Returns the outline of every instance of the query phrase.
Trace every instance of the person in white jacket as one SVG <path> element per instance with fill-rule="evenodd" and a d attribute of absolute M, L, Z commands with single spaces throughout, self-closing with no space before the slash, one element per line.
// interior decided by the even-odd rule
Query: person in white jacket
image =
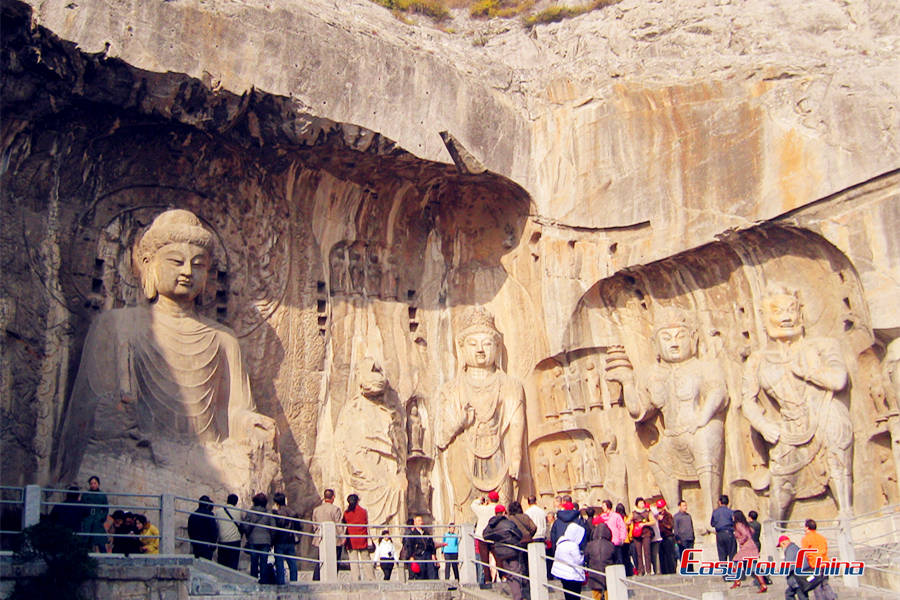
<path fill-rule="evenodd" d="M 567 527 L 563 534 L 558 538 L 552 567 L 551 574 L 559 579 L 565 591 L 564 600 L 578 600 L 585 577 L 585 572 L 583 566 L 584 556 L 579 546 L 586 533 L 584 527 L 572 521 Z"/>
<path fill-rule="evenodd" d="M 376 546 L 375 552 L 372 555 L 373 560 L 380 566 L 384 574 L 384 580 L 389 581 L 396 561 L 395 556 L 395 548 L 387 530 L 383 530 Z"/>

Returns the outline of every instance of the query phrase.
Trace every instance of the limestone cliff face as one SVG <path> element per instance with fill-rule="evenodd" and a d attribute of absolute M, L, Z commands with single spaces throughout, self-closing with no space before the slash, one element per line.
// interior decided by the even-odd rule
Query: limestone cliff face
<path fill-rule="evenodd" d="M 276 419 L 289 496 L 312 498 L 322 486 L 342 489 L 332 441 L 340 413 L 358 388 L 353 375 L 362 356 L 374 356 L 384 368 L 402 427 L 413 404 L 425 425 L 423 448 L 408 465 L 409 510 L 432 510 L 435 392 L 456 373 L 454 318 L 468 305 L 486 304 L 503 336 L 502 368 L 525 383 L 528 429 L 521 489 L 578 487 L 579 493 L 612 495 L 654 493 L 646 452 L 660 436 L 660 421 L 632 425 L 606 372 L 623 361 L 639 368 L 657 360 L 649 339 L 656 310 L 676 305 L 699 314 L 703 357 L 720 363 L 733 401 L 726 417 L 725 485 L 747 502 L 767 495 L 767 449 L 735 408 L 743 361 L 766 342 L 759 320 L 762 289 L 774 279 L 802 288 L 815 334 L 843 341 L 852 384 L 846 391 L 853 418 L 855 465 L 878 460 L 894 470 L 890 447 L 897 403 L 880 382 L 881 345 L 900 333 L 898 225 L 900 19 L 890 2 L 652 2 L 629 0 L 570 21 L 526 30 L 514 22 L 453 19 L 454 33 L 403 24 L 369 1 L 180 1 L 4 2 L 2 318 L 5 329 L 3 385 L 3 482 L 45 481 L 52 465 L 55 437 L 87 326 L 97 311 L 137 303 L 130 244 L 153 216 L 169 205 L 190 208 L 215 231 L 223 247 L 201 309 L 238 333 L 260 411 Z M 856 488 L 861 510 L 897 498 L 896 480 L 859 475 Z M 585 411 L 547 420 L 539 407 L 550 397 Z M 834 506 L 826 495 L 802 500 L 807 514 L 828 515 Z M 572 447 L 596 460 L 555 468 L 550 457 L 570 454 Z M 447 130 L 470 163 L 456 166 L 439 134 Z"/>

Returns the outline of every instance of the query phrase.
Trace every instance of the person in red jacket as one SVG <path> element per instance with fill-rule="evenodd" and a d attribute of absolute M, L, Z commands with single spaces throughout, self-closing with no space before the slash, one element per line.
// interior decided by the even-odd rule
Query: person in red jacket
<path fill-rule="evenodd" d="M 350 494 L 347 499 L 347 509 L 343 514 L 343 522 L 347 524 L 345 547 L 348 551 L 352 579 L 359 580 L 365 579 L 374 581 L 374 569 L 370 554 L 368 550 L 369 545 L 368 530 L 368 517 L 367 512 L 359 503 L 359 498 L 357 494 Z"/>

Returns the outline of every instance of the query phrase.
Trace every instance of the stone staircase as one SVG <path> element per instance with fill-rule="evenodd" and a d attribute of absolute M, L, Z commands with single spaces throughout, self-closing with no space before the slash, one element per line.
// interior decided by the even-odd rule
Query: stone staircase
<path fill-rule="evenodd" d="M 701 600 L 703 593 L 721 591 L 726 600 L 736 600 L 763 599 L 780 600 L 784 598 L 785 578 L 775 577 L 767 592 L 760 594 L 751 581 L 745 580 L 739 588 L 731 589 L 731 583 L 715 577 L 684 577 L 676 575 L 638 577 L 637 582 L 657 588 L 651 589 L 636 585 L 629 585 L 629 600 L 658 600 L 675 599 L 679 596 L 667 594 L 669 592 Z M 858 600 L 897 600 L 898 596 L 896 592 L 878 589 L 865 586 L 852 589 L 845 587 L 840 578 L 831 578 L 829 582 L 839 598 Z M 493 600 L 508 599 L 504 584 L 494 584 L 491 589 L 482 589 L 465 587 L 460 589 L 461 598 L 475 600 Z M 551 590 L 550 599 L 561 600 L 563 596 L 562 592 Z M 590 591 L 584 590 L 583 597 L 590 598 Z"/>

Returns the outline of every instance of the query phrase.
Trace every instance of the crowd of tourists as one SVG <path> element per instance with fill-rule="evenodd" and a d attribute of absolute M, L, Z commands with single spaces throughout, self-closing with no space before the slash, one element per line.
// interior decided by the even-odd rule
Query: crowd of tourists
<path fill-rule="evenodd" d="M 565 600 L 575 600 L 586 587 L 595 599 L 606 598 L 605 567 L 620 563 L 627 577 L 674 574 L 683 552 L 694 547 L 696 528 L 684 498 L 672 514 L 664 497 L 651 501 L 638 496 L 631 510 L 606 498 L 596 506 L 580 507 L 568 494 L 556 497 L 556 510 L 546 511 L 533 496 L 502 504 L 499 492 L 493 491 L 470 504 L 475 517 L 476 567 L 479 583 L 486 586 L 505 579 L 514 600 L 521 600 L 526 594 L 527 545 L 532 542 L 544 542 L 547 556 L 546 576 L 565 590 Z M 397 564 L 403 564 L 407 579 L 440 579 L 439 566 L 444 565 L 444 579 L 459 578 L 459 535 L 455 523 L 437 528 L 425 524 L 422 514 L 409 519 L 394 542 L 389 529 L 371 530 L 367 512 L 356 493 L 348 495 L 345 510 L 336 505 L 334 491 L 326 488 L 320 504 L 313 510 L 311 544 L 316 550 L 322 543 L 321 523 L 335 523 L 335 559 L 350 570 L 353 580 L 373 580 L 378 567 L 384 580 L 390 580 Z M 242 550 L 248 554 L 250 574 L 265 583 L 283 584 L 298 579 L 297 545 L 303 522 L 287 504 L 285 493 L 274 493 L 270 510 L 267 494 L 255 493 L 248 508 L 238 508 L 239 496 L 230 493 L 224 505 L 216 505 L 208 495 L 201 496 L 186 525 L 193 555 L 238 570 Z M 85 536 L 94 551 L 127 554 L 158 554 L 159 530 L 145 515 L 117 510 L 109 515 L 109 503 L 97 477 L 90 477 L 87 492 L 71 486 L 63 503 L 56 503 L 48 518 Z M 715 534 L 718 561 L 747 561 L 760 556 L 762 528 L 755 511 L 732 510 L 728 495 L 721 495 L 707 529 Z M 795 561 L 800 548 L 814 549 L 806 557 L 809 565 L 828 561 L 828 544 L 810 518 L 799 546 L 784 535 L 777 542 L 787 561 Z M 786 599 L 836 600 L 836 596 L 825 577 L 800 578 L 793 574 L 787 578 Z M 771 581 L 763 575 L 750 577 L 760 594 L 766 592 Z M 321 579 L 321 564 L 316 560 L 312 580 Z M 740 587 L 744 580 L 736 580 L 730 587 Z"/>
<path fill-rule="evenodd" d="M 54 505 L 48 516 L 49 521 L 81 535 L 86 539 L 91 551 L 102 553 L 135 554 L 159 554 L 159 528 L 151 522 L 145 514 L 116 510 L 110 514 L 107 495 L 100 489 L 100 479 L 93 475 L 89 480 L 87 491 L 82 492 L 78 486 L 70 486 L 62 503 Z"/>

